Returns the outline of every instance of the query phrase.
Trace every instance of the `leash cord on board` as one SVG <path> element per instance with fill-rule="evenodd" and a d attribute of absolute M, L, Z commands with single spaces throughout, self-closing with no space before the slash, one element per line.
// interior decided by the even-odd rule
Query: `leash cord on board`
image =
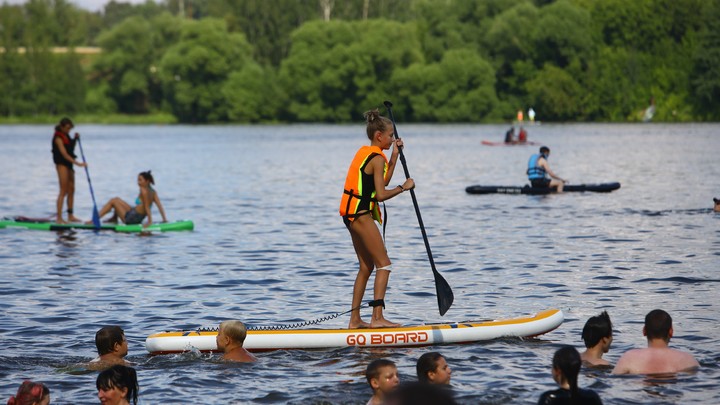
<path fill-rule="evenodd" d="M 263 331 L 286 330 L 303 328 L 303 327 L 320 324 L 320 323 L 334 319 L 358 309 L 359 309 L 366 305 L 371 307 L 380 306 L 384 306 L 384 300 L 378 299 L 379 300 L 374 300 L 351 309 L 347 311 L 330 315 L 313 320 L 284 325 L 256 326 L 248 327 L 247 330 L 258 331 Z M 213 327 L 211 328 L 201 328 L 197 331 L 217 331 L 218 327 Z"/>

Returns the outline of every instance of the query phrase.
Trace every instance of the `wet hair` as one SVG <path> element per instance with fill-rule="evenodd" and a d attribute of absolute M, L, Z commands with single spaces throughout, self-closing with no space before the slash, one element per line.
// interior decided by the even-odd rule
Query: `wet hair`
<path fill-rule="evenodd" d="M 672 327 L 672 318 L 668 313 L 660 309 L 655 309 L 647 314 L 645 318 L 645 328 L 647 339 L 661 339 L 668 341 L 670 337 L 670 330 Z"/>
<path fill-rule="evenodd" d="M 247 335 L 247 330 L 245 326 L 241 321 L 233 320 L 229 320 L 221 323 L 218 329 L 223 331 L 225 335 L 231 338 L 233 342 L 240 344 L 242 346 Z"/>
<path fill-rule="evenodd" d="M 377 379 L 380 375 L 380 369 L 389 366 L 393 367 L 397 367 L 394 362 L 386 359 L 377 359 L 369 363 L 366 369 L 365 375 L 368 383 L 370 383 L 372 379 Z"/>
<path fill-rule="evenodd" d="M 428 374 L 429 372 L 437 370 L 437 364 L 440 359 L 445 357 L 437 352 L 430 352 L 422 355 L 418 360 L 416 366 L 417 377 L 419 382 L 424 383 L 429 383 Z"/>
<path fill-rule="evenodd" d="M 378 109 L 374 109 L 368 111 L 363 114 L 367 124 L 366 132 L 369 139 L 372 140 L 375 133 L 377 131 L 383 132 L 392 127 L 392 121 L 389 119 L 380 115 Z"/>
<path fill-rule="evenodd" d="M 154 185 L 154 179 L 151 173 L 151 169 L 147 171 L 141 172 L 140 171 L 139 176 L 141 176 L 147 181 L 151 184 Z"/>
<path fill-rule="evenodd" d="M 122 344 L 124 337 L 124 330 L 119 326 L 105 326 L 96 332 L 95 341 L 98 353 L 100 355 L 108 354 L 114 351 L 115 344 Z"/>
<path fill-rule="evenodd" d="M 550 149 L 548 147 L 544 146 L 541 146 L 539 150 L 540 154 L 547 156 L 548 153 L 549 155 Z"/>
<path fill-rule="evenodd" d="M 581 358 L 579 353 L 573 346 L 565 346 L 555 352 L 552 364 L 553 368 L 559 371 L 570 386 L 570 404 L 578 404 L 582 401 L 578 396 L 578 376 L 581 366 Z"/>
<path fill-rule="evenodd" d="M 418 382 L 403 383 L 387 395 L 383 403 L 387 405 L 434 405 L 438 404 L 449 405 L 453 405 L 457 404 L 450 389 L 439 385 L 435 385 Z"/>
<path fill-rule="evenodd" d="M 121 365 L 115 365 L 99 373 L 96 382 L 96 386 L 98 390 L 109 390 L 114 388 L 121 389 L 126 388 L 127 392 L 125 397 L 129 403 L 132 399 L 132 404 L 137 404 L 139 390 L 139 386 L 136 372 L 134 368 Z"/>
<path fill-rule="evenodd" d="M 55 128 L 56 131 L 60 131 L 62 126 L 69 125 L 73 127 L 74 127 L 74 125 L 70 118 L 65 117 L 61 119 L 59 123 Z"/>
<path fill-rule="evenodd" d="M 590 348 L 596 346 L 602 338 L 612 336 L 612 324 L 609 316 L 605 310 L 600 315 L 589 318 L 585 324 L 581 334 L 586 348 Z"/>
<path fill-rule="evenodd" d="M 39 402 L 46 396 L 50 394 L 48 387 L 41 383 L 25 380 L 20 386 L 15 396 L 11 396 L 7 403 L 9 405 L 31 405 L 34 403 Z"/>

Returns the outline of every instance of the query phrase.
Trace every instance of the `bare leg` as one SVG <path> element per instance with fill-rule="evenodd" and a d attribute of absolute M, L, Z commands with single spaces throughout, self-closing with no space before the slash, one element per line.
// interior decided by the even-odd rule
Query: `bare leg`
<path fill-rule="evenodd" d="M 125 214 L 132 208 L 129 204 L 118 197 L 115 197 L 110 200 L 103 206 L 99 212 L 99 217 L 101 218 L 112 210 L 114 210 L 113 218 L 118 219 L 124 220 Z M 91 221 L 87 222 L 90 223 Z"/>
<path fill-rule="evenodd" d="M 69 184 L 67 198 L 68 220 L 70 222 L 82 222 L 81 220 L 73 215 L 74 200 L 75 184 L 75 173 L 73 170 L 69 170 Z"/>
<path fill-rule="evenodd" d="M 62 219 L 63 203 L 68 193 L 69 185 L 69 174 L 70 170 L 67 166 L 61 165 L 56 165 L 56 170 L 58 175 L 59 187 L 59 192 L 58 197 L 56 203 L 56 223 L 62 224 L 67 222 Z"/>
<path fill-rule="evenodd" d="M 370 215 L 364 215 L 355 219 L 351 226 L 351 233 L 356 251 L 360 260 L 360 271 L 354 288 L 353 301 L 353 308 L 361 304 L 363 294 L 370 274 L 373 268 L 382 268 L 391 265 L 379 231 Z M 385 270 L 376 272 L 374 288 L 374 299 L 384 299 L 390 272 Z M 384 318 L 382 306 L 373 307 L 373 314 L 370 325 L 372 327 L 396 327 L 401 325 L 389 321 Z M 354 321 L 361 321 L 359 317 L 359 310 L 355 319 L 351 313 L 351 328 Z"/>
<path fill-rule="evenodd" d="M 558 193 L 562 193 L 563 192 L 564 182 L 554 179 L 552 179 L 549 185 L 549 187 L 556 187 Z"/>

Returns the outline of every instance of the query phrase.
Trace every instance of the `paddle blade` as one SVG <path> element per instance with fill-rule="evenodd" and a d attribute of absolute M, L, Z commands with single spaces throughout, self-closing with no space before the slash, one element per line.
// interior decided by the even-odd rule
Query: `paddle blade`
<path fill-rule="evenodd" d="M 99 213 L 96 206 L 94 206 L 93 209 L 92 220 L 93 224 L 96 229 L 100 229 L 101 225 L 101 223 Z"/>
<path fill-rule="evenodd" d="M 439 312 L 442 317 L 448 311 L 452 304 L 454 300 L 454 295 L 450 286 L 444 278 L 436 271 L 433 272 L 435 279 L 436 293 L 438 302 Z"/>

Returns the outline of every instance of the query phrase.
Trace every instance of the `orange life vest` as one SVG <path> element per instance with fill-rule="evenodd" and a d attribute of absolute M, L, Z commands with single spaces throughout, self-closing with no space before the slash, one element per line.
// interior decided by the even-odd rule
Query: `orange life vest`
<path fill-rule="evenodd" d="M 347 175 L 339 210 L 340 215 L 352 221 L 357 217 L 359 212 L 369 211 L 374 219 L 382 224 L 382 218 L 376 198 L 376 193 L 373 176 L 365 173 L 364 170 L 367 165 L 375 156 L 380 155 L 385 160 L 383 170 L 383 178 L 388 170 L 388 160 L 379 146 L 364 146 L 359 149 L 350 165 Z"/>

